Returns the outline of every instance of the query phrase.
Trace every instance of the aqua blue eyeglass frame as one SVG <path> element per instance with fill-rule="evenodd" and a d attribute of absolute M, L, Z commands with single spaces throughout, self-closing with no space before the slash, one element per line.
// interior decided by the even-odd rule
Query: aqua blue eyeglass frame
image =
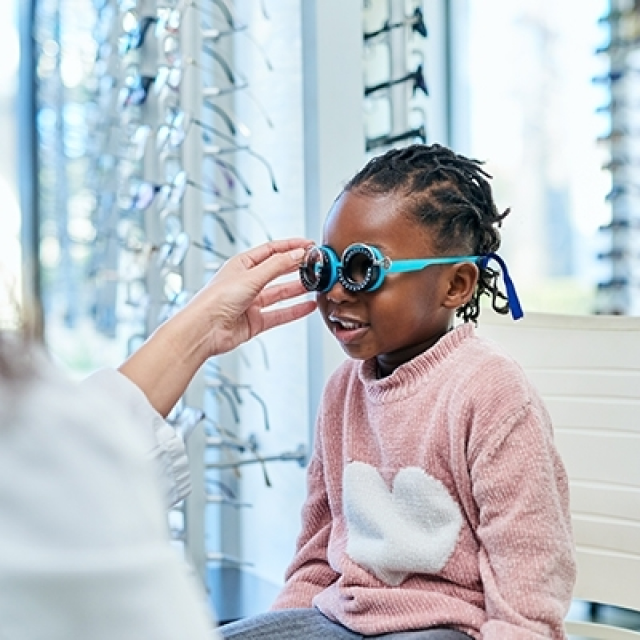
<path fill-rule="evenodd" d="M 300 279 L 307 290 L 326 294 L 339 280 L 344 288 L 352 292 L 373 291 L 380 287 L 387 273 L 397 273 L 417 271 L 432 265 L 468 262 L 476 264 L 481 270 L 486 269 L 491 260 L 497 262 L 501 270 L 510 311 L 514 320 L 521 318 L 524 314 L 514 285 L 505 262 L 498 254 L 492 252 L 477 256 L 446 256 L 434 258 L 398 260 L 393 262 L 376 247 L 361 243 L 355 243 L 346 248 L 340 260 L 333 249 L 325 245 L 312 245 L 308 247 L 299 268 Z"/>
<path fill-rule="evenodd" d="M 374 291 L 381 286 L 387 273 L 400 273 L 418 271 L 432 265 L 451 264 L 466 262 L 478 263 L 484 256 L 452 256 L 418 259 L 392 260 L 386 256 L 376 247 L 361 243 L 357 243 L 347 246 L 340 259 L 331 247 L 314 245 L 308 247 L 300 267 L 301 281 L 307 290 L 325 294 L 339 281 L 346 290 L 353 292 Z"/>
<path fill-rule="evenodd" d="M 377 247 L 361 243 L 348 245 L 340 259 L 334 250 L 326 245 L 312 245 L 308 247 L 300 265 L 300 279 L 307 290 L 322 293 L 330 291 L 339 280 L 344 288 L 355 293 L 362 291 L 374 291 L 381 286 L 387 273 L 403 273 L 420 270 L 435 264 L 455 264 L 461 262 L 471 262 L 477 265 L 482 271 L 492 260 L 498 263 L 501 269 L 512 319 L 517 320 L 524 315 L 516 290 L 504 260 L 496 253 L 491 252 L 478 256 L 443 256 L 439 258 L 419 258 L 411 260 L 399 260 L 393 261 L 382 253 Z"/>

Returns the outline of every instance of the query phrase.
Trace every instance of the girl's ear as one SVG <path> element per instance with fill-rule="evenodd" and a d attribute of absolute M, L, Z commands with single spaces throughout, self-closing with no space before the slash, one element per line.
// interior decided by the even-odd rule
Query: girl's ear
<path fill-rule="evenodd" d="M 443 307 L 451 309 L 456 309 L 467 303 L 471 298 L 476 288 L 479 275 L 478 266 L 470 262 L 464 262 L 457 264 L 451 266 L 449 272 L 448 289 Z"/>

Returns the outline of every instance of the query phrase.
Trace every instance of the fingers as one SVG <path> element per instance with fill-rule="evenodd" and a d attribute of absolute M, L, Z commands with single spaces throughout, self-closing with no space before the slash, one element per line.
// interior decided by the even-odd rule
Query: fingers
<path fill-rule="evenodd" d="M 270 257 L 285 254 L 290 251 L 297 249 L 303 249 L 312 244 L 310 240 L 302 238 L 287 238 L 273 241 L 257 246 L 238 255 L 241 259 L 243 264 L 249 269 L 263 263 Z"/>
<path fill-rule="evenodd" d="M 286 307 L 269 310 L 264 309 L 279 302 L 287 300 L 300 295 L 308 293 L 299 280 L 298 280 L 271 286 L 264 290 L 259 298 L 259 302 L 262 309 L 261 313 L 262 331 L 299 319 L 309 314 L 315 310 L 318 304 L 313 300 L 308 300 Z"/>
<path fill-rule="evenodd" d="M 276 303 L 298 296 L 308 293 L 302 284 L 299 280 L 295 280 L 266 288 L 261 294 L 259 302 L 262 307 L 268 307 Z"/>
<path fill-rule="evenodd" d="M 303 246 L 308 246 L 308 241 L 300 240 L 294 242 L 293 249 L 290 244 L 282 245 L 288 247 L 283 252 L 279 252 L 268 255 L 267 244 L 257 248 L 261 250 L 260 255 L 265 256 L 260 263 L 255 263 L 252 267 L 247 268 L 243 276 L 252 286 L 256 292 L 266 286 L 279 277 L 296 271 L 304 254 Z M 251 257 L 251 252 L 246 252 L 243 256 L 244 259 L 254 259 L 256 254 Z M 278 242 L 269 243 L 271 247 L 277 246 Z M 292 241 L 285 241 L 286 244 Z M 301 246 L 301 243 L 306 243 Z"/>
<path fill-rule="evenodd" d="M 293 321 L 301 318 L 313 312 L 316 308 L 316 301 L 309 300 L 297 304 L 282 308 L 262 312 L 262 332 L 270 329 Z"/>

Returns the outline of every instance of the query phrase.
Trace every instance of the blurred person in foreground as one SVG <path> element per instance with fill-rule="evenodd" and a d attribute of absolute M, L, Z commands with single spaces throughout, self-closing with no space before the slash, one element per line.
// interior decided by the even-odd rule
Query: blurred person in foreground
<path fill-rule="evenodd" d="M 262 245 L 231 258 L 187 306 L 156 330 L 141 347 L 117 369 L 103 369 L 76 385 L 50 363 L 43 347 L 19 332 L 0 331 L 0 604 L 0 637 L 15 640 L 200 640 L 218 637 L 206 598 L 189 569 L 170 545 L 165 509 L 184 498 L 189 489 L 188 465 L 183 440 L 164 420 L 207 358 L 227 352 L 265 330 L 299 319 L 315 309 L 315 302 L 307 300 L 269 309 L 273 305 L 305 293 L 300 281 L 272 281 L 296 270 L 308 240 L 288 239 Z"/>

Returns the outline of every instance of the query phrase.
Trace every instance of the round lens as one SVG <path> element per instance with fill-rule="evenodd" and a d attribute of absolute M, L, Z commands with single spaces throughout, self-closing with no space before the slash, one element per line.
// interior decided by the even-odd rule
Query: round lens
<path fill-rule="evenodd" d="M 184 141 L 186 133 L 184 129 L 180 128 L 174 128 L 171 132 L 170 140 L 170 144 L 171 148 L 175 149 L 179 147 Z"/>
<path fill-rule="evenodd" d="M 170 302 L 177 300 L 179 296 L 183 291 L 183 279 L 181 275 L 175 272 L 167 272 L 164 276 L 164 283 L 163 292 L 166 299 Z"/>
<path fill-rule="evenodd" d="M 165 24 L 165 29 L 170 32 L 174 33 L 178 33 L 180 28 L 182 15 L 180 10 L 174 8 L 168 15 Z"/>
<path fill-rule="evenodd" d="M 128 149 L 130 158 L 136 161 L 142 160 L 145 154 L 147 142 L 149 138 L 152 130 L 150 125 L 143 125 L 136 128 L 131 138 L 131 144 Z"/>
<path fill-rule="evenodd" d="M 362 285 L 366 282 L 370 275 L 371 264 L 371 260 L 370 256 L 363 253 L 357 253 L 352 256 L 344 270 L 344 274 L 349 278 L 349 280 L 358 285 Z"/>
<path fill-rule="evenodd" d="M 164 55 L 169 65 L 174 66 L 181 64 L 182 59 L 179 42 L 177 38 L 173 36 L 168 36 L 164 39 L 163 48 Z"/>
<path fill-rule="evenodd" d="M 166 65 L 161 65 L 158 69 L 155 79 L 154 84 L 154 89 L 156 94 L 160 93 L 165 86 L 167 86 L 170 74 L 170 68 Z"/>
<path fill-rule="evenodd" d="M 148 294 L 146 282 L 140 278 L 132 281 L 127 284 L 125 303 L 132 306 L 142 306 L 148 300 Z"/>
<path fill-rule="evenodd" d="M 181 232 L 172 242 L 173 247 L 168 257 L 167 262 L 171 267 L 177 267 L 181 265 L 185 257 L 190 245 L 189 237 L 185 232 Z"/>
<path fill-rule="evenodd" d="M 121 220 L 117 226 L 117 232 L 120 239 L 125 250 L 133 252 L 140 252 L 145 248 L 146 242 L 146 235 L 142 227 L 129 220 Z"/>
<path fill-rule="evenodd" d="M 314 291 L 319 288 L 323 273 L 326 268 L 325 263 L 325 258 L 323 253 L 319 247 L 313 246 L 308 249 L 300 266 L 300 276 L 303 284 L 307 290 Z"/>
<path fill-rule="evenodd" d="M 135 10 L 131 9 L 125 12 L 122 17 L 122 28 L 125 34 L 132 34 L 139 29 L 140 25 L 140 21 L 137 14 Z"/>
<path fill-rule="evenodd" d="M 184 111 L 177 109 L 172 110 L 173 115 L 172 120 L 172 124 L 175 129 L 179 129 L 184 131 L 188 125 L 188 120 Z"/>
<path fill-rule="evenodd" d="M 148 182 L 140 182 L 138 190 L 134 198 L 134 207 L 139 210 L 146 210 L 151 204 L 157 192 L 157 190 L 155 186 Z"/>
<path fill-rule="evenodd" d="M 175 205 L 177 205 L 181 203 L 185 193 L 188 183 L 186 171 L 182 170 L 177 173 L 173 179 L 170 197 L 170 202 Z"/>
<path fill-rule="evenodd" d="M 150 183 L 133 178 L 123 184 L 117 195 L 118 203 L 119 207 L 125 211 L 131 211 L 135 209 L 142 210 L 146 209 L 152 203 L 155 193 L 155 187 Z"/>
<path fill-rule="evenodd" d="M 182 231 L 182 221 L 180 216 L 172 214 L 170 214 L 165 217 L 164 222 L 164 227 L 166 235 L 174 238 L 178 236 Z"/>
<path fill-rule="evenodd" d="M 171 135 L 171 128 L 167 125 L 161 125 L 158 130 L 156 136 L 156 147 L 158 151 L 162 151 L 165 147 L 170 139 Z"/>
<path fill-rule="evenodd" d="M 337 273 L 339 262 L 335 254 L 329 247 L 321 246 L 313 246 L 308 248 L 304 258 L 299 268 L 299 272 L 302 283 L 308 291 L 315 291 L 319 293 L 323 293 L 329 291 L 334 285 L 337 279 Z"/>
<path fill-rule="evenodd" d="M 356 292 L 368 289 L 377 278 L 378 268 L 376 266 L 376 257 L 371 248 L 365 245 L 353 245 L 347 248 L 343 257 L 343 265 L 341 275 L 341 282 L 346 289 Z"/>
<path fill-rule="evenodd" d="M 169 74 L 167 80 L 167 86 L 176 91 L 180 88 L 180 84 L 182 79 L 182 67 L 174 67 L 170 69 Z"/>

